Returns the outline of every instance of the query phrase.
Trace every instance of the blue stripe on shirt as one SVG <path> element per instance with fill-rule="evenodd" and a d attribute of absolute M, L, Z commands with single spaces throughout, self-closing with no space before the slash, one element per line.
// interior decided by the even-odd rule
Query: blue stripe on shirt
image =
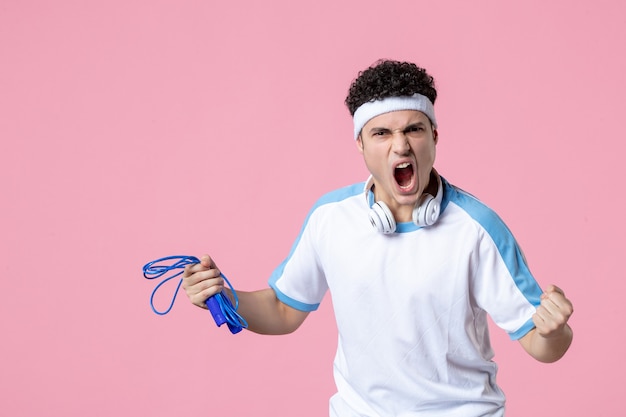
<path fill-rule="evenodd" d="M 465 211 L 482 226 L 494 242 L 515 284 L 530 304 L 537 307 L 541 301 L 542 290 L 534 279 L 527 279 L 533 275 L 529 270 L 523 254 L 512 233 L 496 213 L 471 195 L 459 189 L 448 184 L 448 188 L 451 192 L 448 198 Z M 534 327 L 532 320 L 528 320 L 520 329 L 508 335 L 514 340 L 520 338 Z"/>

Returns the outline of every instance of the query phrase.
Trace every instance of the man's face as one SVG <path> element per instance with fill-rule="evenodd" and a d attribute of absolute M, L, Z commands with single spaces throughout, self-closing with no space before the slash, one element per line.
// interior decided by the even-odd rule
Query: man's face
<path fill-rule="evenodd" d="M 391 211 L 398 222 L 406 222 L 411 221 L 413 208 L 417 201 L 428 185 L 431 171 L 435 160 L 437 137 L 437 133 L 427 116 L 419 111 L 411 110 L 388 112 L 373 118 L 365 124 L 357 141 L 357 147 L 363 155 L 365 163 L 374 179 L 374 189 L 376 201 L 384 201 Z"/>

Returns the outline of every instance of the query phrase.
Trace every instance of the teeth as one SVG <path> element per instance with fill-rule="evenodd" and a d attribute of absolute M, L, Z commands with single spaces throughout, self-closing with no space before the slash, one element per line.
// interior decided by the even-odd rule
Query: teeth
<path fill-rule="evenodd" d="M 399 168 L 406 168 L 410 166 L 410 163 L 406 162 L 401 164 L 400 164 L 396 167 Z"/>

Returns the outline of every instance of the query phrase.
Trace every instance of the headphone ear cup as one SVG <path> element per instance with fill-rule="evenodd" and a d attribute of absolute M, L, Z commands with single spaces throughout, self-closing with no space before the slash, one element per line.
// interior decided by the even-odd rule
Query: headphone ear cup
<path fill-rule="evenodd" d="M 396 223 L 394 218 L 391 212 L 384 202 L 380 201 L 373 204 L 369 212 L 369 218 L 372 225 L 377 231 L 387 234 L 394 233 L 396 229 Z"/>
<path fill-rule="evenodd" d="M 425 227 L 433 225 L 437 220 L 439 216 L 440 212 L 440 205 L 438 201 L 432 195 L 428 194 L 423 194 L 419 202 L 416 206 L 413 211 L 413 221 L 417 226 Z"/>

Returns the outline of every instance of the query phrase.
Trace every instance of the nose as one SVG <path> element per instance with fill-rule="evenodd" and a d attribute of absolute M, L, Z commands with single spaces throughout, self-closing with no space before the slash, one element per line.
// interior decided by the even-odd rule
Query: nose
<path fill-rule="evenodd" d="M 393 136 L 392 143 L 392 148 L 395 153 L 400 154 L 406 154 L 410 148 L 408 138 L 405 132 L 397 130 L 392 132 Z"/>

